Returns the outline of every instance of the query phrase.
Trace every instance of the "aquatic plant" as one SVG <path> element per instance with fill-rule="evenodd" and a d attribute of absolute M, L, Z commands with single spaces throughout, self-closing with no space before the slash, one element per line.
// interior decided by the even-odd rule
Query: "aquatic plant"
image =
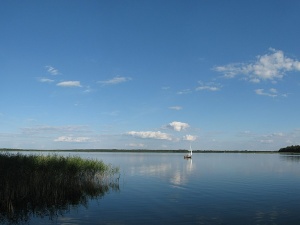
<path fill-rule="evenodd" d="M 86 206 L 89 199 L 94 198 L 101 198 L 104 194 L 110 190 L 119 190 L 118 181 L 112 177 L 118 173 L 118 168 L 113 167 L 97 160 L 87 159 L 89 160 L 74 156 L 65 157 L 57 155 L 29 155 L 2 153 L 0 157 L 0 223 L 18 223 L 28 221 L 31 215 L 43 217 L 47 216 L 51 218 L 56 215 L 60 215 L 74 207 L 81 205 Z"/>

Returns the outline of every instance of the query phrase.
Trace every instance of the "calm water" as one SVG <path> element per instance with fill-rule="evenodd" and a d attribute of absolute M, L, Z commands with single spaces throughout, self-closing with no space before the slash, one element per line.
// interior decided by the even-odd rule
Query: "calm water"
<path fill-rule="evenodd" d="M 85 158 L 96 158 L 120 167 L 119 191 L 111 191 L 100 199 L 89 201 L 86 206 L 73 207 L 69 210 L 51 220 L 47 218 L 32 217 L 29 224 L 141 224 L 300 224 L 300 156 L 274 154 L 202 153 L 194 154 L 192 160 L 183 160 L 183 154 L 142 153 L 72 153 L 70 155 L 78 155 Z M 67 156 L 71 153 L 59 153 Z"/>

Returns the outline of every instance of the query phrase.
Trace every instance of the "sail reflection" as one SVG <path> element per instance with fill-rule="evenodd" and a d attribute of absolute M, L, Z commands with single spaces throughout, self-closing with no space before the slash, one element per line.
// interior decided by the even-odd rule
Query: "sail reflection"
<path fill-rule="evenodd" d="M 183 170 L 176 170 L 173 174 L 173 175 L 170 180 L 171 183 L 176 186 L 182 185 L 188 182 L 190 176 L 193 170 L 193 165 L 191 157 L 190 159 L 187 159 L 183 162 L 186 162 L 185 169 Z"/>
<path fill-rule="evenodd" d="M 192 172 L 193 168 L 192 159 L 188 159 L 187 162 L 186 168 L 187 172 Z"/>

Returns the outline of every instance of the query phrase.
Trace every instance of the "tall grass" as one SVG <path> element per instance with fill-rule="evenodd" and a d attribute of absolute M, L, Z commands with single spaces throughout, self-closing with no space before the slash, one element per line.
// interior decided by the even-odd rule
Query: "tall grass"
<path fill-rule="evenodd" d="M 18 223 L 22 221 L 27 221 L 31 215 L 38 216 L 47 216 L 51 218 L 56 215 L 61 214 L 69 209 L 78 205 L 87 205 L 88 199 L 101 197 L 111 189 L 118 190 L 118 182 L 112 178 L 114 174 L 118 174 L 118 169 L 97 160 L 87 160 L 74 156 L 65 157 L 57 155 L 33 155 L 11 154 L 5 153 L 0 155 L 0 223 Z"/>

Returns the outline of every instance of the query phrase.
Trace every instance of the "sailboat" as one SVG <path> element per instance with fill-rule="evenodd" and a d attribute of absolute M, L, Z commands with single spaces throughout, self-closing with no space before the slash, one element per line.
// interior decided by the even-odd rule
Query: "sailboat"
<path fill-rule="evenodd" d="M 185 159 L 192 158 L 192 149 L 190 144 L 190 149 L 188 154 L 184 156 Z"/>

